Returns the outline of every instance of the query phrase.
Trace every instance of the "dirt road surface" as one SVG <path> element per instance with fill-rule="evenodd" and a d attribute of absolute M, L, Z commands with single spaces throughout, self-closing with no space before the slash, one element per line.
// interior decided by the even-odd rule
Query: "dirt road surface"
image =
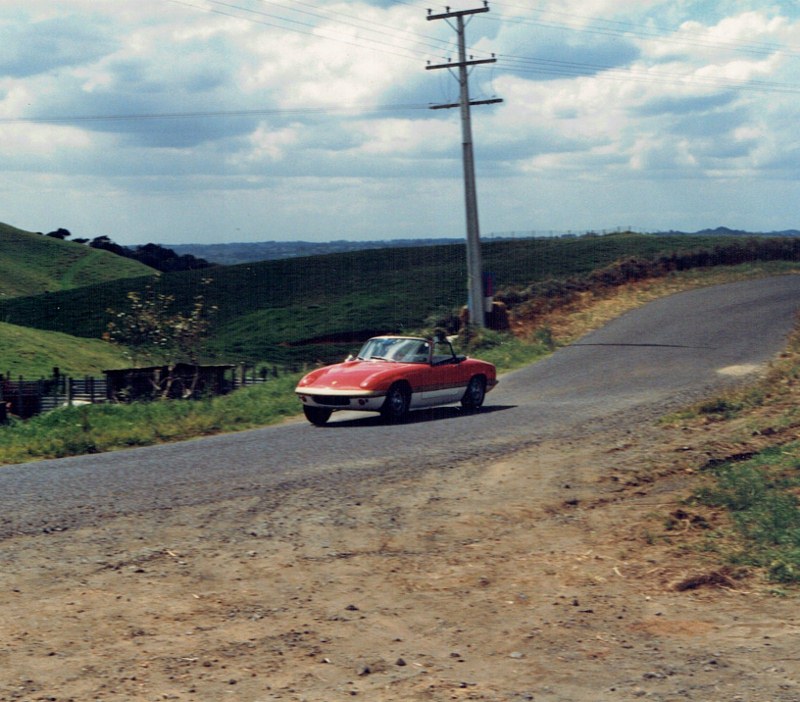
<path fill-rule="evenodd" d="M 716 452 L 703 431 L 659 427 L 648 421 L 589 436 L 580 442 L 545 442 L 489 465 L 478 460 L 378 480 L 367 477 L 346 489 L 298 488 L 277 502 L 255 497 L 108 519 L 96 526 L 10 538 L 0 545 L 0 700 L 76 702 L 183 700 L 257 702 L 276 700 L 322 702 L 357 699 L 382 702 L 458 700 L 564 702 L 643 700 L 673 701 L 788 702 L 800 701 L 800 626 L 796 594 L 775 592 L 766 584 L 722 570 L 664 529 L 668 515 L 686 516 L 681 502 L 693 473 Z M 689 514 L 679 528 L 689 540 L 696 521 Z"/>

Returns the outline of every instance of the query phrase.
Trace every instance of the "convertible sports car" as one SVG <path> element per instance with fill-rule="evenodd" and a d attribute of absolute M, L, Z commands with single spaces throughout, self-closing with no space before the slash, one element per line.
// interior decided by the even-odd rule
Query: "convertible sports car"
<path fill-rule="evenodd" d="M 301 400 L 306 418 L 315 425 L 325 425 L 334 410 L 379 411 L 387 422 L 401 421 L 411 409 L 444 405 L 460 402 L 464 408 L 474 410 L 481 408 L 486 393 L 497 384 L 496 369 L 491 363 L 456 355 L 449 340 L 442 335 L 434 339 L 400 336 L 382 336 L 367 340 L 356 357 L 341 363 L 320 368 L 309 373 L 302 378 L 295 390 Z"/>

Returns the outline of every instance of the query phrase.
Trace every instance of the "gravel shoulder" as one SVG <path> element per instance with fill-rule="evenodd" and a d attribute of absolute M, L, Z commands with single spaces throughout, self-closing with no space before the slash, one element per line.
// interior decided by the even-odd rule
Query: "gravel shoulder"
<path fill-rule="evenodd" d="M 754 579 L 735 580 L 664 532 L 665 517 L 679 508 L 697 468 L 729 447 L 718 432 L 663 427 L 646 420 L 623 424 L 575 440 L 544 442 L 488 464 L 475 460 L 325 487 L 301 487 L 277 497 L 272 493 L 205 505 L 102 519 L 90 527 L 11 538 L 0 543 L 0 701 L 142 700 L 335 701 L 356 698 L 379 702 L 464 700 L 566 702 L 645 699 L 762 702 L 796 702 L 800 697 L 800 628 L 796 593 L 780 597 Z"/>

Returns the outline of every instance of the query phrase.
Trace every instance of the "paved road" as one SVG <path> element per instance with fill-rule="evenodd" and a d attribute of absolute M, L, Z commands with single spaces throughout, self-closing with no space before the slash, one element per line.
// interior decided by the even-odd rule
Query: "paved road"
<path fill-rule="evenodd" d="M 443 465 L 478 456 L 490 458 L 559 434 L 574 435 L 611 418 L 628 417 L 630 422 L 663 411 L 667 405 L 693 400 L 736 377 L 730 371 L 767 361 L 782 347 L 800 303 L 800 276 L 785 276 L 698 290 L 665 298 L 626 315 L 544 361 L 503 377 L 498 388 L 488 395 L 484 411 L 470 415 L 451 407 L 414 413 L 409 423 L 385 427 L 373 415 L 339 414 L 324 428 L 315 428 L 302 421 L 269 428 L 156 447 L 0 468 L 0 536 L 92 524 L 112 515 L 209 502 L 242 495 L 276 493 L 289 485 L 357 479 L 360 475 L 411 466 Z"/>

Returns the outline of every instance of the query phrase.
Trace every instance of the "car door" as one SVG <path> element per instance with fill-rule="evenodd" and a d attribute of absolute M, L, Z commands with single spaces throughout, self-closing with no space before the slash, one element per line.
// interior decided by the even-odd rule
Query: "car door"
<path fill-rule="evenodd" d="M 469 379 L 464 376 L 465 372 L 449 341 L 436 340 L 434 344 L 425 391 L 423 393 L 424 404 L 428 406 L 448 404 L 459 401 L 463 395 Z"/>

